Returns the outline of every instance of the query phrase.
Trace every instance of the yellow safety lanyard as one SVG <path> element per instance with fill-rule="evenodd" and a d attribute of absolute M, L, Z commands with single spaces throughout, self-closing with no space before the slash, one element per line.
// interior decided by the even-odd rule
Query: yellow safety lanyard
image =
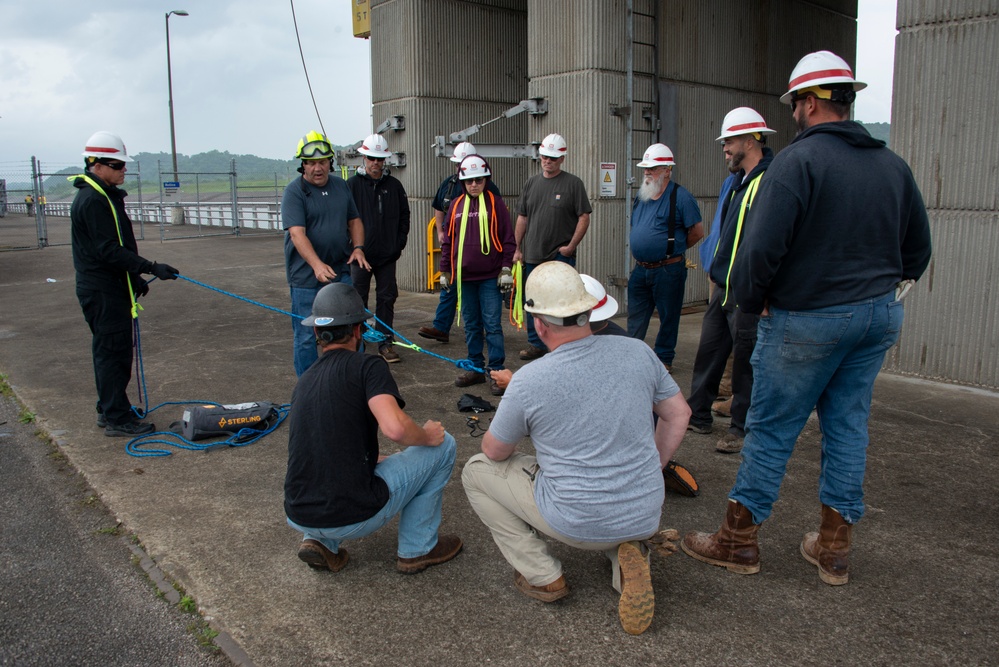
<path fill-rule="evenodd" d="M 77 178 L 81 178 L 93 188 L 107 199 L 115 222 L 115 228 L 118 236 L 119 244 L 124 247 L 120 226 L 120 222 L 114 205 L 109 196 L 100 185 L 86 174 L 80 174 L 66 179 L 72 181 Z M 131 301 L 131 317 L 135 320 L 138 316 L 138 312 L 144 308 L 137 302 L 131 280 L 130 275 L 126 270 L 126 278 L 129 294 Z"/>
<path fill-rule="evenodd" d="M 763 173 L 761 173 L 751 180 L 741 204 L 730 260 L 726 277 L 725 295 L 722 304 L 723 306 L 727 304 L 731 275 L 741 236 L 743 225 L 747 211 L 750 209 Z M 733 191 L 732 195 L 733 199 L 735 194 Z"/>
<path fill-rule="evenodd" d="M 461 311 L 462 291 L 461 287 L 462 281 L 462 265 L 466 232 L 469 212 L 471 203 L 471 197 L 465 195 L 462 210 L 458 241 L 458 248 L 456 266 L 454 266 L 452 272 L 455 278 L 457 293 L 457 304 L 456 308 L 458 316 L 457 323 L 461 325 L 460 315 Z M 490 244 L 489 221 L 488 211 L 485 202 L 485 195 L 481 193 L 477 198 L 479 206 L 479 213 L 478 217 L 480 240 L 480 250 L 483 255 L 488 255 L 491 250 Z"/>

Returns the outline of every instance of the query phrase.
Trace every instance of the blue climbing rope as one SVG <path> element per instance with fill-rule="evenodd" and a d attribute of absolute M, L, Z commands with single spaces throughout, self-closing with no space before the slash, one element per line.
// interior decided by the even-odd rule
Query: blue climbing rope
<path fill-rule="evenodd" d="M 279 416 L 275 423 L 265 430 L 245 428 L 225 440 L 198 444 L 170 431 L 158 431 L 133 438 L 126 443 L 126 453 L 136 457 L 149 457 L 170 456 L 170 450 L 147 447 L 157 443 L 192 451 L 206 451 L 220 447 L 239 447 L 251 444 L 277 429 L 290 413 L 290 403 L 275 407 Z M 141 420 L 162 407 L 173 405 L 206 405 L 225 407 L 215 401 L 183 401 L 163 402 L 150 409 L 142 359 L 141 334 L 138 318 L 133 318 L 133 344 L 135 348 L 136 370 L 143 402 L 143 407 L 132 406 L 133 413 Z M 393 344 L 451 363 L 461 370 L 485 373 L 484 369 L 477 367 L 468 359 L 455 360 L 425 349 L 410 340 L 371 313 L 365 311 L 394 336 Z M 207 289 L 268 310 L 300 320 L 305 317 L 221 289 L 178 273 L 178 278 Z M 362 336 L 365 342 L 379 345 L 388 343 L 389 338 L 365 322 L 366 330 Z M 147 285 L 153 281 L 155 277 L 147 281 Z"/>

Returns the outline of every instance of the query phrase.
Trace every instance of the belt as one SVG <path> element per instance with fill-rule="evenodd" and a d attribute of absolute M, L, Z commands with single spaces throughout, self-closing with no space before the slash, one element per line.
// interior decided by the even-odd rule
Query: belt
<path fill-rule="evenodd" d="M 658 268 L 684 260 L 684 255 L 679 255 L 673 257 L 667 258 L 657 262 L 644 262 L 636 259 L 636 263 L 640 266 L 646 269 L 653 269 Z"/>

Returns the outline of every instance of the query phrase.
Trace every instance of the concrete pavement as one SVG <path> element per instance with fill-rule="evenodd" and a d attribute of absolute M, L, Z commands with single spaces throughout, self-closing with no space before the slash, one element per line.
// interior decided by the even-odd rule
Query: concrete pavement
<path fill-rule="evenodd" d="M 826 587 L 797 551 L 802 534 L 817 527 L 818 428 L 811 421 L 799 442 L 773 516 L 760 530 L 763 570 L 758 576 L 736 576 L 680 554 L 652 561 L 658 608 L 650 631 L 633 638 L 620 629 L 607 563 L 598 555 L 556 547 L 573 594 L 559 603 L 544 605 L 514 591 L 511 571 L 466 501 L 457 469 L 445 493 L 443 531 L 460 534 L 466 549 L 455 561 L 411 577 L 395 573 L 395 525 L 350 545 L 351 563 L 339 574 L 313 572 L 295 557 L 299 535 L 284 524 L 282 493 L 287 441 L 284 427 L 252 446 L 138 459 L 124 453 L 125 439 L 107 438 L 95 427 L 90 335 L 78 306 L 69 247 L 0 253 L 0 369 L 45 430 L 62 432 L 62 450 L 164 571 L 196 599 L 205 617 L 230 634 L 256 665 L 325 664 L 587 665 L 644 664 L 997 664 L 999 641 L 999 526 L 994 509 L 999 489 L 999 394 L 884 375 L 877 381 L 872 417 L 865 519 L 856 527 L 850 584 Z M 295 380 L 291 358 L 291 323 L 282 316 L 181 280 L 153 283 L 141 316 L 143 357 L 150 404 L 186 400 L 289 402 Z M 140 242 L 140 254 L 175 266 L 186 276 L 285 310 L 289 305 L 280 235 Z M 662 525 L 684 531 L 717 528 L 740 459 L 714 453 L 715 436 L 688 435 L 677 458 L 695 472 L 703 491 L 697 499 L 667 496 Z M 440 419 L 459 442 L 459 466 L 479 449 L 455 403 L 466 390 L 453 387 L 454 366 L 402 349 L 403 362 L 391 367 L 415 420 Z M 396 327 L 409 336 L 432 319 L 437 295 L 404 293 L 397 304 Z M 686 393 L 701 320 L 696 314 L 683 317 L 675 376 Z M 416 339 L 434 351 L 458 359 L 465 353 L 460 330 L 448 346 Z M 526 334 L 508 330 L 507 361 L 516 370 Z M 151 415 L 161 429 L 181 416 L 175 405 Z M 479 385 L 470 392 L 496 401 Z"/>

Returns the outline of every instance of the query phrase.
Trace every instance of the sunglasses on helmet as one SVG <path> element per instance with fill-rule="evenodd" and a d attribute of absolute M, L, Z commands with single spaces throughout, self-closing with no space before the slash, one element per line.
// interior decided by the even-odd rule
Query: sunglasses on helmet
<path fill-rule="evenodd" d="M 314 158 L 319 158 L 330 157 L 333 152 L 330 145 L 324 142 L 313 142 L 303 147 L 301 151 L 301 156 L 303 159 Z"/>

